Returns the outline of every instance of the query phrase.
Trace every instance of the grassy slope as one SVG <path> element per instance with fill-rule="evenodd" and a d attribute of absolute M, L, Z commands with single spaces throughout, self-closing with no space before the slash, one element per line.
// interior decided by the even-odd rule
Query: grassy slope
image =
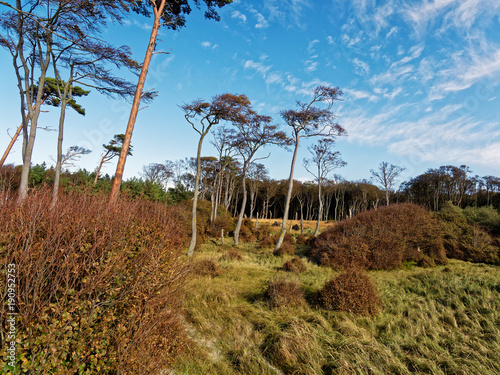
<path fill-rule="evenodd" d="M 412 267 L 403 270 L 369 272 L 377 285 L 384 304 L 383 311 L 373 318 L 356 316 L 347 313 L 323 310 L 314 305 L 314 293 L 336 272 L 307 262 L 307 271 L 298 276 L 309 300 L 309 306 L 301 309 L 270 309 L 262 295 L 262 288 L 266 281 L 278 272 L 284 262 L 291 257 L 273 257 L 271 249 L 261 250 L 250 244 L 241 245 L 244 256 L 242 261 L 224 261 L 219 259 L 232 245 L 218 246 L 208 243 L 196 254 L 195 259 L 208 258 L 216 260 L 222 269 L 221 276 L 192 276 L 185 299 L 189 331 L 195 342 L 190 353 L 183 357 L 176 365 L 176 374 L 276 374 L 284 373 L 315 374 L 500 374 L 500 267 L 451 261 L 446 270 L 442 267 L 427 269 Z"/>

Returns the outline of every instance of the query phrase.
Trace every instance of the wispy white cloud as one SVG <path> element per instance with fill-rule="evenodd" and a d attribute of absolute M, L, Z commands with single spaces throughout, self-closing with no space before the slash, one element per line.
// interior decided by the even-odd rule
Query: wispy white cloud
<path fill-rule="evenodd" d="M 394 34 L 396 34 L 399 30 L 400 28 L 397 26 L 393 26 L 395 27 L 392 27 L 388 33 L 387 33 L 385 38 L 387 39 Z"/>
<path fill-rule="evenodd" d="M 268 73 L 271 68 L 271 66 L 269 65 L 265 65 L 261 62 L 256 62 L 252 60 L 246 60 L 244 63 L 244 68 L 256 70 L 257 72 L 264 76 Z"/>
<path fill-rule="evenodd" d="M 354 100 L 363 99 L 368 99 L 368 100 L 373 102 L 378 100 L 379 98 L 375 95 L 369 93 L 369 92 L 361 90 L 352 89 L 347 88 L 342 90 L 345 94 L 347 98 L 350 98 Z"/>
<path fill-rule="evenodd" d="M 214 49 L 218 48 L 218 44 L 212 44 L 211 42 L 207 41 L 203 41 L 202 43 L 201 41 L 201 46 L 206 49 Z"/>
<path fill-rule="evenodd" d="M 360 75 L 365 75 L 369 74 L 370 70 L 370 65 L 369 67 L 368 63 L 364 62 L 357 58 L 354 58 L 353 61 L 352 61 L 355 67 L 355 72 Z"/>
<path fill-rule="evenodd" d="M 240 12 L 235 10 L 235 11 L 232 12 L 231 17 L 231 18 L 240 20 L 242 23 L 246 23 L 247 21 L 247 16 Z"/>

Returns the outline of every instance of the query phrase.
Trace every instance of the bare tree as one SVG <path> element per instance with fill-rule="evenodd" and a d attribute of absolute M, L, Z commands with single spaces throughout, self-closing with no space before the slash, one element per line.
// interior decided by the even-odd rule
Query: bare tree
<path fill-rule="evenodd" d="M 282 227 L 281 232 L 274 251 L 276 252 L 282 245 L 286 230 L 286 224 L 288 217 L 290 203 L 293 187 L 293 176 L 297 154 L 299 147 L 301 138 L 321 136 L 330 138 L 344 134 L 344 129 L 334 121 L 335 117 L 331 111 L 335 101 L 339 100 L 343 93 L 338 87 L 334 88 L 326 86 L 317 86 L 313 92 L 313 98 L 307 103 L 298 102 L 298 110 L 286 110 L 281 112 L 281 116 L 287 125 L 291 127 L 294 150 L 291 165 L 283 217 Z M 317 104 L 324 104 L 319 108 Z"/>
<path fill-rule="evenodd" d="M 141 100 L 143 96 L 143 90 L 150 62 L 156 47 L 156 41 L 159 29 L 162 25 L 174 30 L 181 28 L 186 24 L 185 15 L 190 13 L 191 9 L 188 0 L 138 0 L 133 4 L 132 9 L 137 12 L 146 16 L 150 16 L 152 11 L 154 19 L 148 46 L 139 77 L 125 134 L 122 151 L 120 154 L 109 200 L 110 203 L 115 203 L 118 197 L 129 147 Z M 217 7 L 221 7 L 233 1 L 231 0 L 203 0 L 207 7 L 204 18 L 217 20 L 221 19 L 215 9 Z M 195 3 L 198 7 L 200 0 L 195 0 Z"/>
<path fill-rule="evenodd" d="M 214 125 L 216 125 L 223 120 L 227 121 L 244 122 L 243 118 L 251 112 L 250 103 L 249 99 L 244 95 L 225 94 L 215 96 L 209 103 L 201 100 L 196 100 L 190 104 L 186 104 L 181 107 L 185 115 L 186 120 L 199 135 L 196 160 L 197 168 L 195 178 L 194 194 L 192 212 L 192 233 L 190 245 L 188 251 L 189 257 L 193 254 L 196 243 L 197 225 L 196 226 L 197 207 L 201 170 L 201 152 L 204 139 Z M 196 126 L 194 120 L 198 123 Z"/>
<path fill-rule="evenodd" d="M 234 122 L 238 129 L 234 142 L 235 147 L 243 162 L 241 179 L 242 189 L 242 201 L 237 223 L 234 233 L 234 241 L 235 245 L 239 245 L 239 235 L 246 207 L 247 198 L 246 181 L 246 176 L 249 168 L 258 150 L 265 145 L 273 144 L 281 146 L 291 143 L 284 132 L 278 131 L 276 126 L 270 124 L 272 120 L 271 117 L 253 114 L 251 114 L 238 122 Z M 254 160 L 260 160 L 269 156 L 265 156 Z"/>
<path fill-rule="evenodd" d="M 393 184 L 398 176 L 406 169 L 396 165 L 389 164 L 388 162 L 382 162 L 379 166 L 378 170 L 370 170 L 372 175 L 380 185 L 384 188 L 385 192 L 386 201 L 386 205 L 389 206 L 390 200 L 390 192 L 392 188 Z"/>
<path fill-rule="evenodd" d="M 318 184 L 318 217 L 314 237 L 319 234 L 320 221 L 322 220 L 323 212 L 323 206 L 322 185 L 324 180 L 328 175 L 331 172 L 335 169 L 345 166 L 346 164 L 340 157 L 340 152 L 332 150 L 335 141 L 331 138 L 324 138 L 314 145 L 307 148 L 312 155 L 312 159 L 304 159 L 304 166 L 309 173 L 314 176 Z"/>
<path fill-rule="evenodd" d="M 80 160 L 82 156 L 90 154 L 92 151 L 79 146 L 72 146 L 71 145 L 61 159 L 61 167 L 74 167 L 76 162 Z"/>

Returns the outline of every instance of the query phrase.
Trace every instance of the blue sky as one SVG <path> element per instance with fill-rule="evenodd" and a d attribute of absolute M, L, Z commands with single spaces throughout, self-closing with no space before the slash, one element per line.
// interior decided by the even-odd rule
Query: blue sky
<path fill-rule="evenodd" d="M 137 175 L 144 164 L 194 156 L 197 142 L 196 133 L 190 128 L 178 106 L 198 98 L 206 99 L 225 92 L 246 94 L 260 113 L 272 116 L 276 124 L 287 130 L 279 116 L 281 110 L 295 108 L 295 100 L 306 101 L 317 84 L 339 86 L 344 92 L 343 100 L 332 108 L 348 135 L 337 140 L 337 146 L 348 166 L 335 171 L 350 180 L 369 178 L 371 169 L 386 161 L 406 168 L 401 181 L 442 165 L 467 165 L 478 175 L 500 175 L 500 2 L 496 0 L 354 0 L 348 1 L 268 0 L 264 1 L 236 1 L 220 11 L 222 19 L 219 23 L 204 20 L 200 11 L 194 11 L 188 18 L 186 27 L 178 32 L 163 30 L 158 45 L 160 49 L 171 53 L 155 55 L 145 88 L 159 90 L 158 98 L 139 112 L 133 138 L 134 156 L 127 159 L 125 178 Z M 96 168 L 102 148 L 115 133 L 124 133 L 131 105 L 124 101 L 108 99 L 94 92 L 80 101 L 88 112 L 84 118 L 72 112 L 68 115 L 64 146 L 79 145 L 92 149 L 93 153 L 83 158 L 79 166 L 92 170 Z M 3 116 L 0 122 L 0 148 L 4 149 L 9 140 L 7 129 L 12 133 L 20 121 L 18 98 L 9 55 L 2 50 L 0 60 L 3 67 L 1 99 Z M 121 26 L 111 26 L 103 36 L 117 45 L 129 44 L 136 59 L 142 61 L 150 31 L 150 20 L 133 15 Z M 272 178 L 287 178 L 292 153 L 270 146 L 260 154 L 272 153 L 265 162 Z M 51 165 L 58 135 L 54 132 L 40 131 L 35 145 L 34 162 L 46 161 Z M 42 114 L 41 125 L 57 127 L 57 110 L 45 108 L 51 112 Z M 7 162 L 20 163 L 20 141 Z M 312 178 L 298 162 L 295 177 L 301 179 Z M 215 155 L 213 149 L 207 141 L 203 150 L 204 155 Z M 299 155 L 300 160 L 309 155 L 305 142 Z M 107 173 L 114 173 L 116 161 L 104 168 Z"/>

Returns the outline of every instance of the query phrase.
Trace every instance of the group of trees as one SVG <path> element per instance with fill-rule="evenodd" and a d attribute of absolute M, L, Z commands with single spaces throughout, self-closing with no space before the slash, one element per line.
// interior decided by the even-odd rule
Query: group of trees
<path fill-rule="evenodd" d="M 0 1 L 0 46 L 10 52 L 20 98 L 21 125 L 12 142 L 22 133 L 23 146 L 22 150 L 23 166 L 19 184 L 18 201 L 25 200 L 28 188 L 31 162 L 42 104 L 50 98 L 60 109 L 57 150 L 56 171 L 53 199 L 57 199 L 58 180 L 61 172 L 63 135 L 66 106 L 75 107 L 74 97 L 88 94 L 88 90 L 83 90 L 77 84 L 111 96 L 134 97 L 130 118 L 123 138 L 110 203 L 115 202 L 118 196 L 125 160 L 129 152 L 133 128 L 141 101 L 150 100 L 155 96 L 154 92 L 144 91 L 144 85 L 150 61 L 156 46 L 156 37 L 160 26 L 177 30 L 186 24 L 185 16 L 191 12 L 191 2 L 198 8 L 202 2 L 206 5 L 205 18 L 219 20 L 216 10 L 233 0 L 156 0 L 144 1 L 140 0 L 100 1 L 37 1 L 25 2 L 18 0 L 13 2 Z M 144 63 L 140 64 L 131 58 L 131 52 L 128 46 L 114 47 L 102 37 L 109 22 L 122 22 L 131 12 L 154 17 L 153 26 Z M 116 68 L 128 70 L 139 75 L 138 83 L 130 82 L 115 75 Z M 2 159 L 2 165 L 8 153 L 9 149 Z M 50 85 L 51 91 L 48 96 L 47 89 Z M 49 78 L 52 71 L 55 78 Z"/>

